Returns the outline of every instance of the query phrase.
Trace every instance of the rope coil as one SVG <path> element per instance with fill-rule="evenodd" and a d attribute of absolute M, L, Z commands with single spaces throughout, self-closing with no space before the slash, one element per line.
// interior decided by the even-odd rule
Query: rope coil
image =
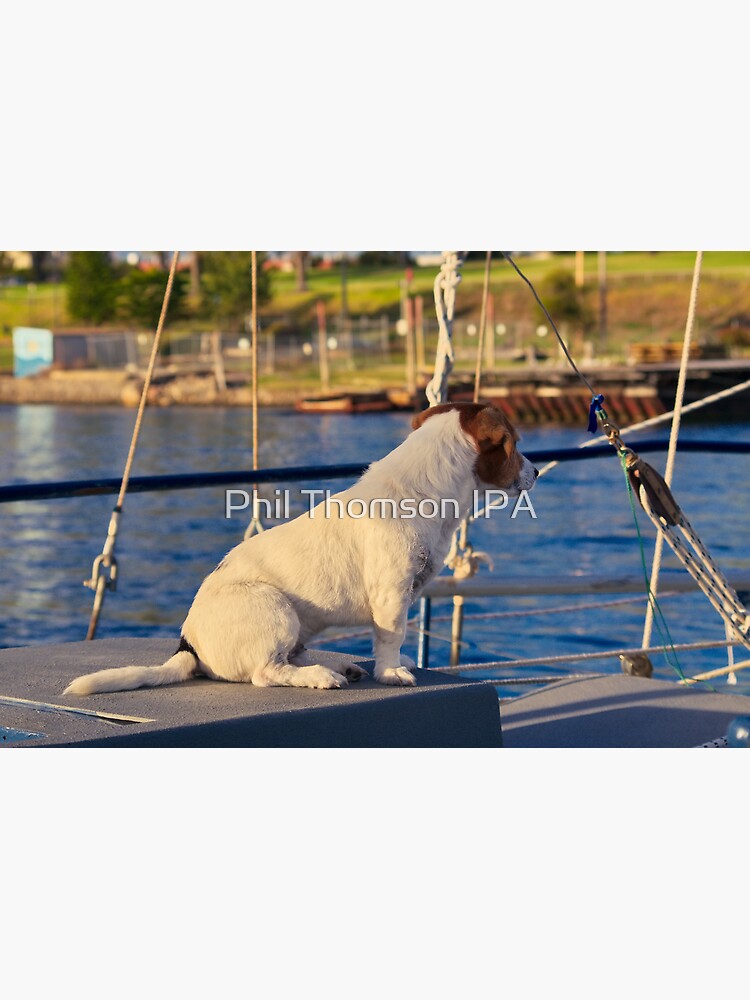
<path fill-rule="evenodd" d="M 444 251 L 443 262 L 434 282 L 433 289 L 439 332 L 434 372 L 433 376 L 425 390 L 430 407 L 447 401 L 447 385 L 455 359 L 452 340 L 452 327 L 454 314 L 456 291 L 461 279 L 460 269 L 463 265 L 463 256 L 456 252 Z"/>

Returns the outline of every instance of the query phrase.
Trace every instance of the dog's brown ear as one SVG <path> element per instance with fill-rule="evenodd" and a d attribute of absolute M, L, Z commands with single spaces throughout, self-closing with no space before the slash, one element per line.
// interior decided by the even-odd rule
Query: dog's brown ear
<path fill-rule="evenodd" d="M 473 412 L 468 411 L 461 414 L 462 427 L 474 440 L 480 453 L 502 446 L 506 456 L 510 457 L 517 439 L 517 434 L 515 430 L 501 411 L 492 406 L 485 406 Z"/>

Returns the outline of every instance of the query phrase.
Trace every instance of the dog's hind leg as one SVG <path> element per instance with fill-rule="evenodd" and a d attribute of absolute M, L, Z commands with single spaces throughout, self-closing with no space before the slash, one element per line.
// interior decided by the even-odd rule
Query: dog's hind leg
<path fill-rule="evenodd" d="M 350 682 L 355 682 L 368 676 L 367 671 L 354 661 L 351 656 L 343 653 L 328 653 L 326 658 L 330 661 L 325 665 L 331 670 L 342 675 Z M 301 667 L 312 665 L 316 665 L 316 650 L 308 650 L 303 647 L 301 649 L 293 650 L 288 657 L 290 663 L 296 666 Z"/>
<path fill-rule="evenodd" d="M 298 667 L 289 663 L 290 657 L 299 646 L 300 624 L 299 618 L 288 597 L 275 587 L 262 583 L 225 585 L 213 592 L 209 587 L 197 596 L 183 627 L 183 633 L 199 654 L 203 671 L 212 678 L 238 682 L 249 682 L 259 687 L 278 686 L 295 686 L 317 688 L 336 688 L 346 686 L 346 677 L 320 664 Z"/>
<path fill-rule="evenodd" d="M 347 680 L 345 676 L 321 664 L 312 664 L 304 666 L 297 666 L 287 663 L 268 663 L 253 674 L 252 684 L 260 687 L 275 686 L 293 686 L 324 689 L 339 688 L 347 686 Z"/>

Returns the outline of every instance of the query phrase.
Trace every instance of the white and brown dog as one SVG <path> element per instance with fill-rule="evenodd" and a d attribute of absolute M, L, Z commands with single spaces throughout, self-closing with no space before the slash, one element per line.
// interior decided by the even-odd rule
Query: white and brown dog
<path fill-rule="evenodd" d="M 449 403 L 427 409 L 413 419 L 413 431 L 401 445 L 369 467 L 357 483 L 330 499 L 330 517 L 323 516 L 324 503 L 295 519 L 247 539 L 232 549 L 200 586 L 182 628 L 179 650 L 162 666 L 107 669 L 75 679 L 63 693 L 77 695 L 174 684 L 198 675 L 262 686 L 341 687 L 365 673 L 348 658 L 341 667 L 322 666 L 304 646 L 328 626 L 372 626 L 374 638 L 374 680 L 391 685 L 414 685 L 415 679 L 401 653 L 409 607 L 442 566 L 455 529 L 471 507 L 475 489 L 500 488 L 511 497 L 533 487 L 537 472 L 516 448 L 518 434 L 500 410 L 485 404 Z M 445 500 L 456 500 L 445 517 L 407 516 L 358 516 L 379 499 L 414 505 L 429 499 L 438 505 Z M 360 502 L 356 516 L 349 516 L 350 501 Z"/>

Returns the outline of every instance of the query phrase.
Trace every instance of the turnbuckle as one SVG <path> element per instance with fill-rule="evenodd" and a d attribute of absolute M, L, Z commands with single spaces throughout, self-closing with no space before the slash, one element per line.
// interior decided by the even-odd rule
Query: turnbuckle
<path fill-rule="evenodd" d="M 116 590 L 117 568 L 117 561 L 114 552 L 121 511 L 119 503 L 112 512 L 102 553 L 96 557 L 93 563 L 91 579 L 83 581 L 83 585 L 97 592 L 101 589 Z M 109 569 L 109 577 L 104 576 L 103 569 Z M 102 587 L 101 581 L 103 578 L 105 582 Z"/>
<path fill-rule="evenodd" d="M 100 579 L 105 576 L 104 570 L 109 570 L 109 575 L 105 578 L 104 587 L 109 590 L 116 591 L 117 571 L 117 560 L 114 553 L 107 555 L 103 552 L 95 558 L 92 568 L 91 578 L 83 581 L 83 585 L 95 591 L 98 590 Z"/>

